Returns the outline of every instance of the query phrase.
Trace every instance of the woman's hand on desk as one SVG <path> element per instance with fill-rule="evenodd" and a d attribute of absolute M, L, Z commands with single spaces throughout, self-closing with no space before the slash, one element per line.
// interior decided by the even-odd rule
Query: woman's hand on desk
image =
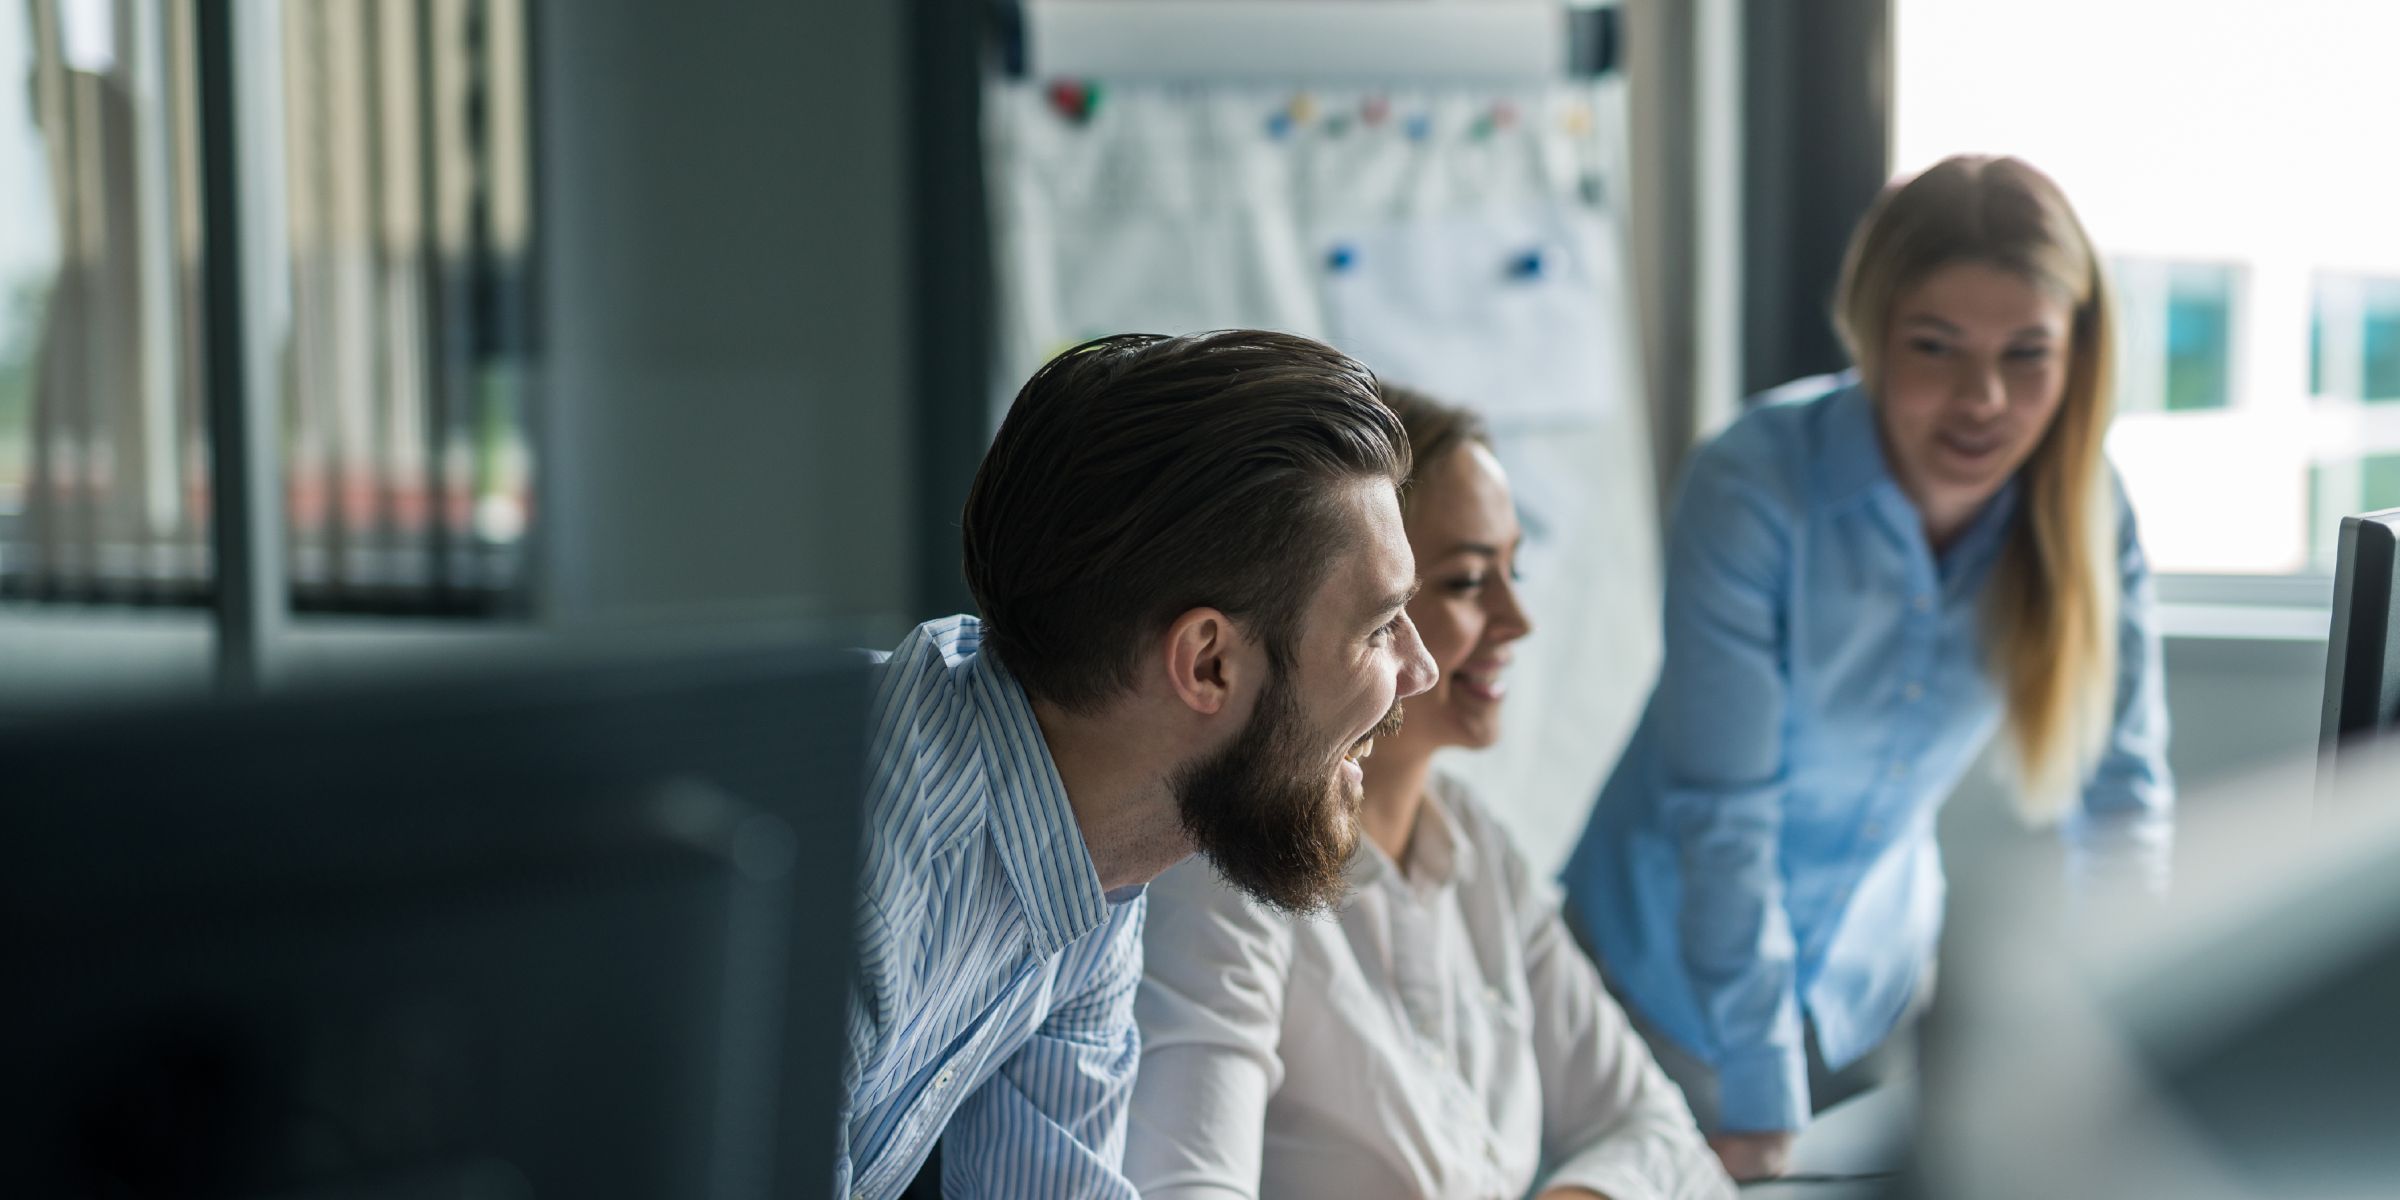
<path fill-rule="evenodd" d="M 1707 1139 L 1729 1175 L 1738 1181 L 1749 1181 L 1776 1177 L 1787 1174 L 1795 1135 L 1787 1130 L 1766 1132 L 1716 1134 Z"/>

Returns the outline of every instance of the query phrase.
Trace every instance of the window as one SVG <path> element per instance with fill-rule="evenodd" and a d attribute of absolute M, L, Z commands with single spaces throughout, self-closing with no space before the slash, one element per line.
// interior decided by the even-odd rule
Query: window
<path fill-rule="evenodd" d="M 2177 412 L 2225 409 L 2229 406 L 2236 340 L 2235 307 L 2245 281 L 2240 267 L 2227 264 L 2178 263 L 2118 257 L 2108 267 L 2116 291 L 2118 331 L 2115 362 L 2119 384 L 2117 400 L 2120 411 Z"/>
<path fill-rule="evenodd" d="M 2400 403 L 2400 277 L 2382 278 L 2345 274 L 2321 274 L 2316 278 L 2312 306 L 2311 393 L 2320 402 Z"/>
<path fill-rule="evenodd" d="M 2282 575 L 2328 571 L 2339 516 L 2400 501 L 2400 226 L 2389 200 L 2400 193 L 2400 157 L 2365 150 L 2388 143 L 2391 114 L 2400 113 L 2400 74 L 2390 70 L 2389 48 L 2400 43 L 2400 6 L 2373 0 L 2319 0 L 2306 21 L 2263 22 L 2251 0 L 2190 0 L 2176 7 L 2027 0 L 2002 6 L 1895 0 L 1894 169 L 1911 172 L 1951 152 L 2018 153 L 2061 182 L 2105 257 L 2119 298 L 2117 421 L 2108 446 L 2132 496 L 2152 561 L 2166 573 Z"/>
<path fill-rule="evenodd" d="M 278 145 L 286 186 L 275 200 L 286 235 L 288 337 L 281 349 L 282 447 L 291 599 L 295 609 L 467 613 L 505 611 L 522 603 L 533 463 L 525 386 L 531 211 L 523 0 L 367 0 L 276 6 L 284 99 L 281 128 L 242 131 Z M 202 384 L 202 242 L 194 6 L 169 0 L 0 0 L 0 598 L 111 603 L 202 604 L 211 592 L 207 423 Z"/>
<path fill-rule="evenodd" d="M 2332 564 L 2338 544 L 2340 518 L 2349 514 L 2400 507 L 2400 453 L 2381 453 L 2314 468 L 2311 479 L 2311 531 L 2316 561 Z"/>
<path fill-rule="evenodd" d="M 2312 467 L 2308 532 L 2312 561 L 2330 570 L 2338 545 L 2339 519 L 2346 514 L 2400 507 L 2400 279 L 2327 272 L 2316 277 L 2311 306 L 2311 419 L 2325 429 L 2325 451 Z"/>

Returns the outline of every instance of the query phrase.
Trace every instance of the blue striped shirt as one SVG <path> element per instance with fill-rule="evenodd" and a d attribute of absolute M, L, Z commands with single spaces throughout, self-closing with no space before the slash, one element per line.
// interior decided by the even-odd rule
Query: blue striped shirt
<path fill-rule="evenodd" d="M 1811 1114 L 1803 1025 L 1814 1026 L 1824 1059 L 1838 1070 L 1884 1041 L 1913 997 L 1940 930 L 1945 884 L 1935 838 L 1936 811 L 2001 725 L 2001 697 L 1986 663 L 1982 597 L 2017 508 L 2012 481 L 1945 550 L 1929 547 L 1919 514 L 1887 470 L 1868 394 L 1849 376 L 1789 385 L 1693 456 L 1670 524 L 1662 673 L 1647 708 L 1564 872 L 1571 907 L 1615 988 L 1643 1017 L 1716 1070 L 1724 1130 L 1799 1130 Z M 2065 826 L 2076 859 L 2164 871 L 2173 789 L 2166 759 L 2167 724 L 2151 576 L 2120 489 L 2118 676 L 2106 748 Z"/>
<path fill-rule="evenodd" d="M 960 615 L 917 627 L 884 662 L 872 698 L 866 846 L 857 919 L 860 960 L 852 998 L 836 1196 L 895 1197 L 941 1140 L 944 1195 L 951 1197 L 1134 1197 L 1120 1170 L 1138 1043 L 1131 1007 L 1141 973 L 1142 889 L 1105 895 L 1024 690 L 997 661 L 980 653 L 980 622 Z"/>

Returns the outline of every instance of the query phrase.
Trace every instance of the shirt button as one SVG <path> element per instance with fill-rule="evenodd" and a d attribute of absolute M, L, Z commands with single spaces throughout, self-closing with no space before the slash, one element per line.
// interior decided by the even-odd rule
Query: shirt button
<path fill-rule="evenodd" d="M 1879 823 L 1869 822 L 1863 826 L 1862 832 L 1868 840 L 1880 840 L 1883 835 L 1883 828 Z"/>
<path fill-rule="evenodd" d="M 1906 684 L 1903 689 L 1903 697 L 1905 701 L 1913 703 L 1921 699 L 1923 695 L 1923 688 L 1921 684 L 1913 681 Z"/>
<path fill-rule="evenodd" d="M 1907 777 L 1908 771 L 1908 764 L 1900 762 L 1896 762 L 1890 765 L 1888 772 L 1890 778 L 1897 780 Z"/>
<path fill-rule="evenodd" d="M 939 1072 L 933 1082 L 934 1089 L 938 1091 L 947 1089 L 954 1080 L 954 1069 L 946 1067 Z"/>
<path fill-rule="evenodd" d="M 1495 986 L 1486 988 L 1484 995 L 1487 1005 L 1496 1008 L 1504 1006 L 1505 998 L 1500 989 Z"/>
<path fill-rule="evenodd" d="M 1929 594 L 1920 594 L 1913 598 L 1913 606 L 1918 613 L 1930 613 L 1934 606 L 1934 598 Z"/>

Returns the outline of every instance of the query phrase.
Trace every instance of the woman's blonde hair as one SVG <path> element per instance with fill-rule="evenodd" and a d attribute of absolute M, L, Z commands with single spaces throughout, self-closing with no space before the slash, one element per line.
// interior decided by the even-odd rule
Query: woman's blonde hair
<path fill-rule="evenodd" d="M 1987 656 L 2002 685 L 2026 815 L 2040 821 L 2060 816 L 2097 758 L 2112 706 L 2117 654 L 2117 504 L 2102 448 L 2111 415 L 2111 306 L 2099 258 L 2061 190 L 2048 177 L 2016 158 L 1963 154 L 1945 159 L 1913 178 L 1887 188 L 1864 217 L 1849 246 L 1835 303 L 1835 324 L 1871 393 L 1877 392 L 1888 323 L 1899 298 L 1941 268 L 1962 261 L 1997 266 L 2072 299 L 2074 311 L 2064 396 L 2051 425 L 2018 473 L 2020 508 L 1985 592 Z"/>

